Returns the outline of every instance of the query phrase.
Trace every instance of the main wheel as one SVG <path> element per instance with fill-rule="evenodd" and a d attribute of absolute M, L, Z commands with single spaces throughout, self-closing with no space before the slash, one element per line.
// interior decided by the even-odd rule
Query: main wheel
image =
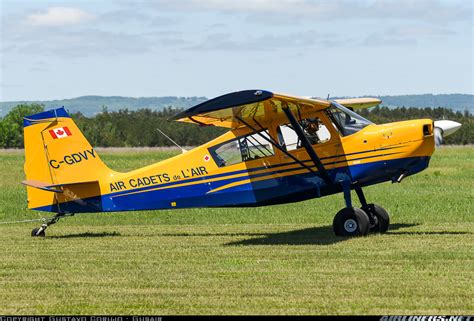
<path fill-rule="evenodd" d="M 363 210 L 367 212 L 368 211 L 369 211 L 374 215 L 376 220 L 375 225 L 371 227 L 370 231 L 376 233 L 384 233 L 388 230 L 390 222 L 390 220 L 388 212 L 382 207 L 376 204 L 368 204 L 368 208 L 364 208 Z"/>
<path fill-rule="evenodd" d="M 41 228 L 34 228 L 31 233 L 31 236 L 34 237 L 45 237 L 45 231 L 43 228 L 39 234 L 38 233 L 40 229 Z"/>
<path fill-rule="evenodd" d="M 337 236 L 360 236 L 367 235 L 369 231 L 369 226 L 370 224 L 368 215 L 362 210 L 358 208 L 348 207 L 339 211 L 334 218 L 333 223 L 333 227 L 334 231 Z"/>

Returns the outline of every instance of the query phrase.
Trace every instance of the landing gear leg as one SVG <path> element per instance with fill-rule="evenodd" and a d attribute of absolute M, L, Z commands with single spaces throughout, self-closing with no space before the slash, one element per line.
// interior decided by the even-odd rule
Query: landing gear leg
<path fill-rule="evenodd" d="M 370 221 L 368 216 L 365 211 L 358 208 L 354 208 L 352 205 L 350 185 L 350 181 L 341 182 L 342 184 L 346 206 L 346 207 L 339 211 L 334 218 L 333 223 L 333 230 L 337 236 L 360 236 L 367 235 L 369 231 L 370 225 Z"/>
<path fill-rule="evenodd" d="M 355 189 L 360 201 L 362 206 L 361 209 L 368 215 L 370 222 L 370 232 L 381 233 L 385 233 L 388 229 L 390 222 L 389 215 L 387 211 L 382 207 L 376 204 L 368 204 L 361 188 L 359 186 Z"/>
<path fill-rule="evenodd" d="M 58 222 L 60 218 L 67 216 L 71 216 L 75 214 L 71 214 L 57 213 L 54 217 L 48 218 L 44 218 L 41 227 L 34 228 L 31 233 L 32 238 L 33 237 L 45 237 L 45 230 L 46 230 L 48 226 L 52 225 Z"/>

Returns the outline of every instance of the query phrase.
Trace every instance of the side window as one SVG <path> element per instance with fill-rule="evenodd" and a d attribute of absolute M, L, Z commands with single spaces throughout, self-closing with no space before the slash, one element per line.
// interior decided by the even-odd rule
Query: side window
<path fill-rule="evenodd" d="M 213 147 L 209 149 L 212 156 L 216 163 L 220 167 L 227 166 L 243 162 L 257 159 L 274 155 L 273 146 L 258 134 L 254 134 L 240 137 Z M 261 134 L 269 138 L 268 131 L 262 131 Z"/>
<path fill-rule="evenodd" d="M 306 136 L 312 145 L 317 144 L 323 143 L 329 141 L 331 136 L 329 131 L 325 124 L 317 117 L 312 118 L 307 118 L 300 121 L 300 125 L 303 129 Z M 302 147 L 301 141 L 296 133 L 293 128 L 291 124 L 283 124 L 277 129 L 279 141 L 281 146 L 287 149 L 287 151 L 291 151 Z"/>

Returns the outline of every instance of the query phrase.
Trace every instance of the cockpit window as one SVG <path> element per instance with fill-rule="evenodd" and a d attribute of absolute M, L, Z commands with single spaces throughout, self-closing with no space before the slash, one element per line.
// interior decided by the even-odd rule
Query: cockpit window
<path fill-rule="evenodd" d="M 343 136 L 347 136 L 355 133 L 373 123 L 358 114 L 347 108 L 335 102 L 332 102 L 330 107 L 327 110 L 328 115 L 333 122 L 336 128 L 341 134 Z"/>
<path fill-rule="evenodd" d="M 271 140 L 267 130 L 257 133 L 240 137 L 210 148 L 208 148 L 214 160 L 219 167 L 226 166 L 274 155 L 273 145 L 259 135 L 262 135 Z"/>
<path fill-rule="evenodd" d="M 331 136 L 329 131 L 323 121 L 318 117 L 302 119 L 299 123 L 303 130 L 311 145 L 320 144 L 329 141 Z M 278 127 L 277 130 L 278 139 L 281 146 L 288 151 L 290 151 L 301 148 L 303 147 L 302 143 L 297 134 L 290 123 L 286 124 L 283 124 Z"/>

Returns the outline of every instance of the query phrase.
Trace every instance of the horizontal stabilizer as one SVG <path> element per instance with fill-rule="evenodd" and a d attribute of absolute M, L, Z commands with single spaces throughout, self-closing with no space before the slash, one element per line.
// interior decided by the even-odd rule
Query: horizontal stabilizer
<path fill-rule="evenodd" d="M 68 186 L 75 185 L 95 183 L 99 181 L 93 181 L 75 182 L 67 183 L 55 184 L 51 184 L 35 180 L 26 180 L 21 182 L 23 183 L 21 184 L 31 187 L 39 189 L 46 191 L 57 193 L 63 193 L 63 191 L 62 187 Z"/>

